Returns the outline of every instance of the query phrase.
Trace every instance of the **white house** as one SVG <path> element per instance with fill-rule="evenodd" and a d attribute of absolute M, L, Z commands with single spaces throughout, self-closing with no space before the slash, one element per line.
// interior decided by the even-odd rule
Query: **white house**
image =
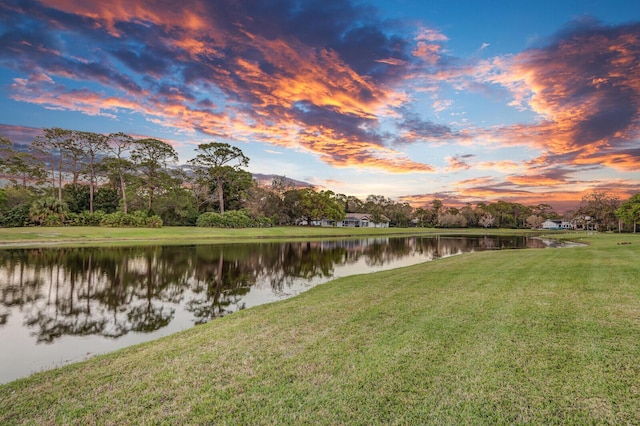
<path fill-rule="evenodd" d="M 556 221 L 548 219 L 542 223 L 541 227 L 542 229 L 553 230 L 557 230 L 561 229 L 560 224 L 561 226 L 561 221 Z"/>
<path fill-rule="evenodd" d="M 575 229 L 575 224 L 571 222 L 559 220 L 553 220 L 547 219 L 542 224 L 540 228 L 550 230 L 571 230 Z"/>
<path fill-rule="evenodd" d="M 336 226 L 341 227 L 367 227 L 384 228 L 388 228 L 390 220 L 386 216 L 382 215 L 380 216 L 381 222 L 373 222 L 373 215 L 366 213 L 347 213 L 345 219 L 341 221 L 336 222 Z"/>
<path fill-rule="evenodd" d="M 311 226 L 334 227 L 359 227 L 382 228 L 388 228 L 389 226 L 390 219 L 383 215 L 380 216 L 381 220 L 380 222 L 373 222 L 373 215 L 366 213 L 347 213 L 345 219 L 341 221 L 337 221 L 324 218 L 320 220 L 311 220 Z M 308 225 L 307 220 L 301 220 L 296 223 L 299 225 Z"/>

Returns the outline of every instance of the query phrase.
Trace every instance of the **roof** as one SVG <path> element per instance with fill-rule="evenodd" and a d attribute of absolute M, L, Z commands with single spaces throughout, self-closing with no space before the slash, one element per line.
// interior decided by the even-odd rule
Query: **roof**
<path fill-rule="evenodd" d="M 374 215 L 367 213 L 347 213 L 345 219 L 346 220 L 351 219 L 360 220 L 358 221 L 365 219 L 369 221 L 372 221 L 372 216 Z M 379 215 L 383 222 L 390 222 L 390 219 L 383 215 Z"/>

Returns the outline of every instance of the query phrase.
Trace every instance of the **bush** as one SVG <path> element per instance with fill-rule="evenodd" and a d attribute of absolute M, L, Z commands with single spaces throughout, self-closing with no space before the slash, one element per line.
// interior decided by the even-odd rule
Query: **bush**
<path fill-rule="evenodd" d="M 0 226 L 5 227 L 19 227 L 26 226 L 30 220 L 29 216 L 30 204 L 22 204 L 14 207 L 8 210 L 3 214 L 0 215 Z"/>
<path fill-rule="evenodd" d="M 162 219 L 156 215 L 148 216 L 144 211 L 137 211 L 130 214 L 118 211 L 110 214 L 105 214 L 101 220 L 100 225 L 108 227 L 143 227 L 160 228 L 163 224 Z"/>
<path fill-rule="evenodd" d="M 60 226 L 64 224 L 66 216 L 69 212 L 66 203 L 63 202 L 53 197 L 45 197 L 36 200 L 30 207 L 29 214 L 30 223 L 39 226 Z"/>
<path fill-rule="evenodd" d="M 271 226 L 271 220 L 263 216 L 256 219 L 251 219 L 244 211 L 229 211 L 222 214 L 214 212 L 207 212 L 200 215 L 196 222 L 196 226 L 201 227 L 234 228 L 241 228 L 262 227 Z"/>
<path fill-rule="evenodd" d="M 84 211 L 78 214 L 74 213 L 69 213 L 66 219 L 66 224 L 72 226 L 100 226 L 102 221 L 105 216 L 105 212 L 99 210 L 92 213 Z"/>
<path fill-rule="evenodd" d="M 253 220 L 243 212 L 239 211 L 228 211 L 222 215 L 224 227 L 229 228 L 244 228 L 255 227 L 255 224 Z"/>
<path fill-rule="evenodd" d="M 113 213 L 107 214 L 103 217 L 100 223 L 101 226 L 110 227 L 123 227 L 134 226 L 134 222 L 133 218 L 131 214 L 126 214 L 123 212 L 119 211 Z"/>
<path fill-rule="evenodd" d="M 218 213 L 214 212 L 205 212 L 199 216 L 196 222 L 196 226 L 201 227 L 224 227 L 223 222 L 222 215 Z"/>

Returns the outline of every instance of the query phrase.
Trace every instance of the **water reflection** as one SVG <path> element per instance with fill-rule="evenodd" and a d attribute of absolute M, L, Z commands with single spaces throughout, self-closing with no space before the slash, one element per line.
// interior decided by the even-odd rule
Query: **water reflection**
<path fill-rule="evenodd" d="M 102 248 L 53 248 L 0 250 L 0 338 L 3 343 L 0 353 L 0 382 L 27 375 L 32 371 L 78 359 L 83 354 L 103 352 L 177 331 L 247 307 L 288 297 L 334 277 L 398 267 L 470 251 L 500 248 L 545 247 L 544 241 L 524 237 L 447 237 L 378 238 L 347 240 L 176 246 Z M 23 356 L 30 359 L 26 365 L 13 365 Z M 52 346 L 54 350 L 37 350 L 43 346 Z M 134 335 L 134 339 L 123 339 L 128 335 Z"/>

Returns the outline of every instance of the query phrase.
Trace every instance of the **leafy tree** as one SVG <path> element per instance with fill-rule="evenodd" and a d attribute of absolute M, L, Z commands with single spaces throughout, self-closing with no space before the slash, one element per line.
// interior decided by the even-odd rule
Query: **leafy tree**
<path fill-rule="evenodd" d="M 92 214 L 94 210 L 95 191 L 97 184 L 97 158 L 104 153 L 106 153 L 108 145 L 107 144 L 108 137 L 104 135 L 90 132 L 75 132 L 72 140 L 76 148 L 81 150 L 84 154 L 84 158 L 86 158 L 86 163 L 84 167 L 85 172 L 89 178 L 89 210 Z"/>
<path fill-rule="evenodd" d="M 186 180 L 186 175 L 181 171 L 174 170 L 170 172 L 171 178 L 167 183 L 162 194 L 157 197 L 154 206 L 154 212 L 161 217 L 164 224 L 172 226 L 191 226 L 195 225 L 198 215 L 197 207 L 192 193 L 181 184 Z"/>
<path fill-rule="evenodd" d="M 465 217 L 459 213 L 449 211 L 440 215 L 438 222 L 438 227 L 449 228 L 462 228 L 467 227 L 467 221 Z"/>
<path fill-rule="evenodd" d="M 602 227 L 605 230 L 611 229 L 616 220 L 616 216 L 615 213 L 620 204 L 618 197 L 614 196 L 609 196 L 603 191 L 598 191 L 594 190 L 583 197 L 580 209 L 580 213 L 591 217 L 598 227 Z"/>
<path fill-rule="evenodd" d="M 466 219 L 467 225 L 468 226 L 472 227 L 477 225 L 478 224 L 477 219 L 477 217 L 473 209 L 470 204 L 466 204 L 460 211 L 460 214 Z"/>
<path fill-rule="evenodd" d="M 40 161 L 33 154 L 26 152 L 14 152 L 12 156 L 7 160 L 6 169 L 8 180 L 15 186 L 19 186 L 25 189 L 29 186 L 28 183 L 32 183 L 36 185 L 42 184 L 46 179 L 47 173 Z"/>
<path fill-rule="evenodd" d="M 529 216 L 528 216 L 526 220 L 526 223 L 529 228 L 534 229 L 540 229 L 544 221 L 544 217 L 537 215 L 533 214 Z"/>
<path fill-rule="evenodd" d="M 12 186 L 4 188 L 5 193 L 7 197 L 6 208 L 9 209 L 16 207 L 23 204 L 30 206 L 35 199 L 42 194 L 41 194 L 32 188 L 25 188 Z"/>
<path fill-rule="evenodd" d="M 553 207 L 546 203 L 542 203 L 530 208 L 532 209 L 531 214 L 540 216 L 544 219 L 558 219 L 560 216 L 554 211 Z"/>
<path fill-rule="evenodd" d="M 335 193 L 331 191 L 326 190 L 316 193 L 315 201 L 319 205 L 315 207 L 320 210 L 320 218 L 322 218 L 334 221 L 339 221 L 344 219 L 346 215 L 343 208 L 337 201 L 335 197 Z"/>
<path fill-rule="evenodd" d="M 38 185 L 44 182 L 47 174 L 41 162 L 32 153 L 16 151 L 13 147 L 12 142 L 7 138 L 0 136 L 0 174 L 5 174 L 7 179 L 15 186 L 21 186 L 26 190 L 27 184 L 32 182 Z"/>
<path fill-rule="evenodd" d="M 283 197 L 285 192 L 295 189 L 295 187 L 292 182 L 292 181 L 288 179 L 284 176 L 274 176 L 271 183 L 271 191 L 281 198 Z"/>
<path fill-rule="evenodd" d="M 111 187 L 106 186 L 102 186 L 96 189 L 94 204 L 96 211 L 102 211 L 105 213 L 111 213 L 115 212 L 118 208 L 119 202 L 119 198 L 118 191 Z"/>
<path fill-rule="evenodd" d="M 71 130 L 69 130 L 69 137 L 63 142 L 63 157 L 61 157 L 66 159 L 65 165 L 67 169 L 62 172 L 71 175 L 71 180 L 72 184 L 76 185 L 79 183 L 81 174 L 85 165 L 86 157 L 86 153 L 83 148 L 82 143 L 82 132 Z"/>
<path fill-rule="evenodd" d="M 479 219 L 479 224 L 485 228 L 485 229 L 494 225 L 495 219 L 491 214 L 492 213 L 486 213 Z"/>
<path fill-rule="evenodd" d="M 231 170 L 223 177 L 223 194 L 225 206 L 225 210 L 239 210 L 244 208 L 250 189 L 254 187 L 256 184 L 251 173 L 241 169 L 236 170 Z M 213 192 L 218 193 L 217 182 L 212 187 Z"/>
<path fill-rule="evenodd" d="M 44 134 L 35 138 L 31 145 L 37 156 L 48 158 L 49 165 L 51 169 L 51 178 L 52 188 L 55 192 L 56 186 L 56 161 L 58 165 L 57 176 L 58 200 L 62 201 L 63 164 L 63 160 L 66 155 L 65 152 L 69 146 L 73 133 L 71 130 L 56 128 L 44 128 Z"/>
<path fill-rule="evenodd" d="M 500 200 L 494 203 L 491 203 L 485 207 L 486 211 L 490 212 L 495 219 L 496 225 L 498 228 L 513 227 L 517 226 L 516 222 L 516 218 L 514 215 L 514 211 L 513 204 L 511 203 Z"/>
<path fill-rule="evenodd" d="M 284 193 L 283 202 L 283 214 L 286 219 L 285 223 L 290 224 L 295 224 L 301 219 L 303 215 L 301 203 L 302 198 L 301 194 L 301 190 L 292 189 Z"/>
<path fill-rule="evenodd" d="M 247 200 L 245 204 L 248 213 L 253 219 L 263 216 L 267 217 L 274 223 L 280 225 L 288 223 L 288 218 L 284 211 L 284 203 L 281 195 L 275 192 L 269 187 L 254 185 L 247 192 Z"/>
<path fill-rule="evenodd" d="M 290 223 L 305 222 L 309 225 L 314 221 L 325 219 L 337 221 L 344 219 L 345 215 L 342 205 L 336 198 L 332 191 L 323 191 L 317 192 L 312 188 L 302 188 L 304 189 L 291 190 L 286 192 L 283 200 L 284 208 Z"/>
<path fill-rule="evenodd" d="M 89 209 L 90 203 L 90 190 L 88 185 L 76 184 L 71 183 L 64 186 L 63 189 L 63 199 L 67 206 L 70 212 L 76 213 L 80 213 Z"/>
<path fill-rule="evenodd" d="M 344 211 L 347 213 L 354 213 L 363 212 L 364 204 L 360 199 L 354 196 L 350 196 L 343 194 L 337 194 L 336 199 L 343 207 Z"/>
<path fill-rule="evenodd" d="M 128 160 L 126 156 L 134 148 L 134 139 L 130 136 L 121 132 L 109 134 L 106 141 L 107 150 L 113 155 L 102 161 L 102 167 L 107 170 L 113 172 L 116 177 L 113 181 L 117 182 L 117 187 L 122 198 L 123 204 L 123 209 L 124 213 L 128 213 L 128 209 L 126 184 L 127 182 L 126 177 L 131 174 L 134 168 L 132 162 Z"/>
<path fill-rule="evenodd" d="M 2 173 L 6 163 L 7 159 L 11 156 L 12 151 L 12 143 L 9 139 L 4 137 L 5 136 L 0 135 L 0 173 Z"/>
<path fill-rule="evenodd" d="M 382 206 L 377 204 L 374 204 L 367 208 L 367 212 L 371 215 L 371 221 L 375 223 L 380 223 L 386 220 Z"/>
<path fill-rule="evenodd" d="M 433 221 L 432 212 L 429 208 L 426 209 L 421 207 L 414 210 L 414 217 L 416 224 L 416 226 L 420 227 L 431 226 Z"/>
<path fill-rule="evenodd" d="M 196 179 L 199 184 L 209 188 L 215 188 L 218 196 L 219 212 L 224 214 L 225 208 L 224 188 L 229 179 L 225 180 L 231 174 L 248 165 L 249 160 L 240 149 L 225 143 L 213 142 L 199 145 L 196 149 L 198 153 L 196 157 L 188 162 L 194 166 L 196 175 Z"/>
<path fill-rule="evenodd" d="M 443 207 L 443 202 L 439 199 L 433 199 L 431 203 L 433 211 L 434 211 L 434 217 L 436 221 L 437 221 L 441 213 L 441 211 Z"/>
<path fill-rule="evenodd" d="M 622 203 L 619 208 L 615 211 L 615 215 L 624 221 L 628 223 L 633 223 L 633 233 L 637 233 L 637 224 L 640 219 L 640 193 L 636 193 L 628 200 Z"/>
<path fill-rule="evenodd" d="M 407 203 L 390 202 L 383 211 L 383 215 L 387 217 L 394 226 L 401 227 L 407 227 L 412 217 L 413 212 L 413 208 Z M 377 219 L 383 219 L 382 217 Z"/>
<path fill-rule="evenodd" d="M 317 192 L 311 188 L 304 188 L 297 191 L 299 195 L 299 205 L 300 218 L 306 221 L 309 226 L 314 221 L 325 219 L 336 221 L 344 219 L 345 215 L 343 208 L 335 198 L 335 194 L 331 191 L 323 191 Z"/>
<path fill-rule="evenodd" d="M 142 188 L 146 194 L 148 211 L 152 213 L 154 198 L 169 185 L 173 183 L 171 177 L 166 170 L 167 164 L 178 161 L 178 155 L 171 145 L 157 139 L 148 138 L 135 141 L 135 146 L 131 154 L 131 158 L 136 167 Z"/>

